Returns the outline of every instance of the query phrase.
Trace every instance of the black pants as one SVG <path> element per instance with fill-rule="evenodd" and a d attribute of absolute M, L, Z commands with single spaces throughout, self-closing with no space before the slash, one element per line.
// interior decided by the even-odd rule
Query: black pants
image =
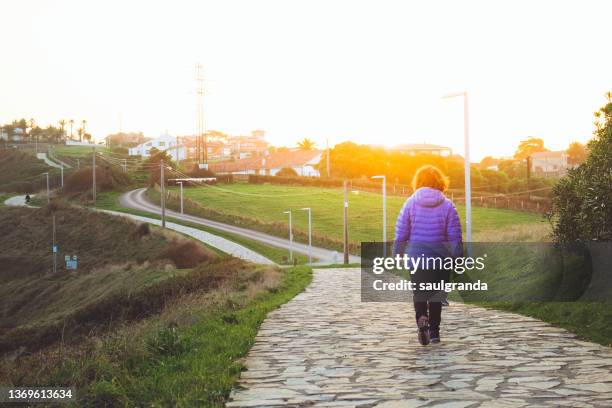
<path fill-rule="evenodd" d="M 439 335 L 439 329 L 441 321 L 441 314 L 442 306 L 441 301 L 446 299 L 446 292 L 442 291 L 426 291 L 416 290 L 413 295 L 416 322 L 423 315 L 428 316 L 431 334 Z M 421 283 L 437 283 L 443 281 L 448 282 L 450 277 L 449 271 L 441 270 L 419 270 L 412 276 L 412 280 L 417 286 Z"/>
<path fill-rule="evenodd" d="M 430 328 L 430 331 L 435 334 L 439 334 L 439 328 L 441 321 L 441 314 L 442 306 L 441 302 L 419 301 L 415 301 L 414 304 L 415 313 L 417 322 L 420 317 L 424 315 L 428 316 Z"/>

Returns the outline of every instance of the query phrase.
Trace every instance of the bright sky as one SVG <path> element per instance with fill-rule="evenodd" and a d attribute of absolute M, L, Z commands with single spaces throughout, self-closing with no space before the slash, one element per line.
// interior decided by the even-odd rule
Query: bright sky
<path fill-rule="evenodd" d="M 140 131 L 154 137 L 166 130 L 173 134 L 192 134 L 195 128 L 196 105 L 194 64 L 203 63 L 206 80 L 205 112 L 206 128 L 242 135 L 253 129 L 265 129 L 272 144 L 293 146 L 302 137 L 311 137 L 323 148 L 327 137 L 332 144 L 346 140 L 389 145 L 425 141 L 450 146 L 456 153 L 463 154 L 463 112 L 461 99 L 441 100 L 442 94 L 469 89 L 472 156 L 475 161 L 486 155 L 511 155 L 521 139 L 530 136 L 543 137 L 549 149 L 565 149 L 571 140 L 586 141 L 592 136 L 593 112 L 604 103 L 603 93 L 612 89 L 612 54 L 609 50 L 611 1 L 321 1 L 255 0 L 233 1 L 22 1 L 0 2 L 2 50 L 0 69 L 0 123 L 23 117 L 35 117 L 40 125 L 55 124 L 60 118 L 86 119 L 96 139 L 119 130 L 120 122 L 124 131 Z"/>

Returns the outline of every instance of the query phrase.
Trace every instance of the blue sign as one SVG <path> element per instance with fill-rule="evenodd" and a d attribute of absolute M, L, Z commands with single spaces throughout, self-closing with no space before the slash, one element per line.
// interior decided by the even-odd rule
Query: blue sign
<path fill-rule="evenodd" d="M 58 253 L 59 251 L 59 247 L 58 245 L 54 245 L 52 251 L 53 249 L 53 253 Z"/>
<path fill-rule="evenodd" d="M 71 257 L 68 255 L 65 256 L 66 268 L 68 270 L 76 270 L 78 265 L 77 256 L 78 255 L 74 255 Z"/>

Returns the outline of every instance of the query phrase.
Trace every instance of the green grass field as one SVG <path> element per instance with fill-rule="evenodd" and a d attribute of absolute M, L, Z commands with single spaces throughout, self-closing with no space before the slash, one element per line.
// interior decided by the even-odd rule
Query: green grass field
<path fill-rule="evenodd" d="M 342 240 L 343 222 L 343 192 L 338 189 L 235 183 L 221 186 L 185 188 L 184 193 L 186 198 L 192 199 L 202 206 L 233 216 L 245 216 L 271 223 L 275 222 L 288 223 L 287 215 L 282 211 L 293 210 L 293 225 L 300 231 L 308 231 L 307 213 L 299 210 L 304 207 L 312 207 L 313 233 L 338 240 Z M 352 242 L 360 242 L 381 240 L 382 232 L 382 202 L 381 195 L 367 192 L 349 193 L 349 237 Z M 473 232 L 476 239 L 481 234 L 519 225 L 542 223 L 543 219 L 541 215 L 510 210 L 473 207 Z M 387 223 L 387 240 L 393 239 L 396 218 L 406 198 L 390 195 L 387 199 L 388 218 Z M 465 210 L 461 204 L 457 208 L 463 223 Z M 178 194 L 178 188 L 170 187 L 173 193 Z"/>

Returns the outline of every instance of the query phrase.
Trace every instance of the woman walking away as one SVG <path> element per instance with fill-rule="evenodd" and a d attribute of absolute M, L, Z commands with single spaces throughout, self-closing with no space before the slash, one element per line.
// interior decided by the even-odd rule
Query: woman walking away
<path fill-rule="evenodd" d="M 450 273 L 439 265 L 445 257 L 456 257 L 462 255 L 462 244 L 461 225 L 455 205 L 442 193 L 448 188 L 448 178 L 436 167 L 427 165 L 417 169 L 412 182 L 414 193 L 406 201 L 398 216 L 394 245 L 394 254 L 405 255 L 412 258 L 422 258 L 429 261 L 421 265 L 412 276 L 412 280 L 416 286 L 413 296 L 419 342 L 423 345 L 440 342 L 441 302 L 446 300 L 446 291 L 429 291 L 419 288 L 421 284 L 431 283 L 448 282 Z"/>

